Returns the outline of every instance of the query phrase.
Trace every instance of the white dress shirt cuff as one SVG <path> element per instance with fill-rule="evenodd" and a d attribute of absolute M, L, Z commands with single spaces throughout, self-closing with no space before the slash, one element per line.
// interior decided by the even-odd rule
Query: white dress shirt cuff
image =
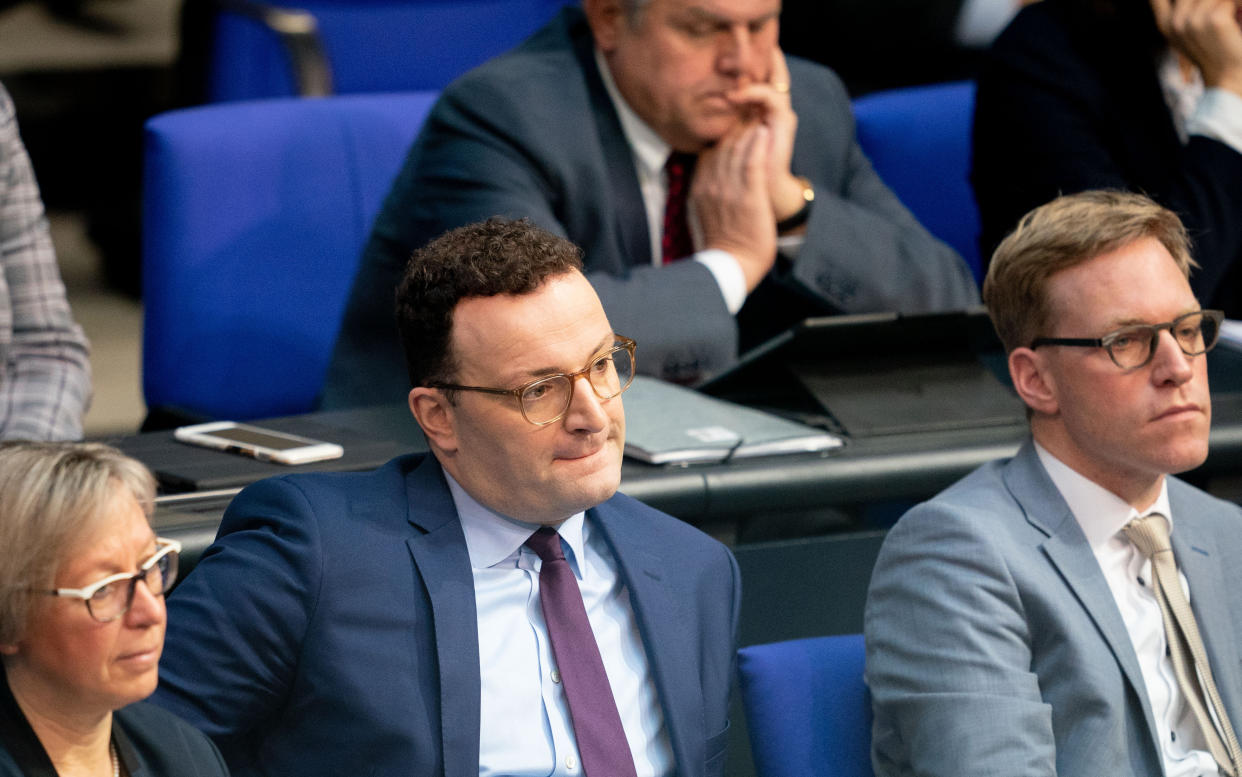
<path fill-rule="evenodd" d="M 719 249 L 707 249 L 696 252 L 693 256 L 694 260 L 703 264 L 711 272 L 719 287 L 729 313 L 736 314 L 742 307 L 746 299 L 747 293 L 745 276 L 736 258 L 726 251 Z"/>
<path fill-rule="evenodd" d="M 1213 87 L 1205 90 L 1186 126 L 1187 134 L 1204 136 L 1220 141 L 1242 154 L 1242 96 L 1221 88 Z"/>
<path fill-rule="evenodd" d="M 1014 0 L 965 0 L 959 12 L 955 28 L 955 39 L 958 44 L 970 48 L 986 48 L 1010 22 L 1019 9 L 1019 3 Z"/>

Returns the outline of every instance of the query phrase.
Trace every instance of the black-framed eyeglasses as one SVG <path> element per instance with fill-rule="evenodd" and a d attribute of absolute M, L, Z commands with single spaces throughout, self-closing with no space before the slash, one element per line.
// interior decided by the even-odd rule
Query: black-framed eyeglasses
<path fill-rule="evenodd" d="M 83 600 L 91 617 L 96 621 L 106 623 L 121 617 L 131 608 L 138 580 L 144 581 L 152 595 L 161 596 L 173 585 L 177 576 L 181 543 L 175 539 L 156 538 L 157 551 L 142 563 L 137 573 L 121 573 L 112 575 L 80 589 L 59 588 L 41 592 L 54 596 L 74 598 Z"/>
<path fill-rule="evenodd" d="M 1148 364 L 1153 358 L 1161 331 L 1168 330 L 1184 354 L 1188 356 L 1196 356 L 1211 350 L 1218 341 L 1224 314 L 1221 310 L 1200 310 L 1182 315 L 1167 323 L 1148 325 L 1129 325 L 1107 334 L 1100 338 L 1053 338 L 1041 337 L 1034 340 L 1030 348 L 1049 346 L 1103 347 L 1117 366 L 1127 370 L 1140 368 Z"/>
<path fill-rule="evenodd" d="M 602 400 L 612 399 L 624 392 L 631 385 L 635 372 L 635 340 L 615 334 L 616 343 L 611 349 L 597 356 L 583 369 L 573 373 L 561 373 L 544 376 L 513 389 L 505 389 L 442 383 L 432 383 L 430 387 L 444 390 L 471 391 L 512 396 L 517 399 L 523 416 L 529 423 L 539 426 L 548 425 L 564 417 L 572 401 L 574 388 L 578 378 L 585 376 L 597 396 Z"/>

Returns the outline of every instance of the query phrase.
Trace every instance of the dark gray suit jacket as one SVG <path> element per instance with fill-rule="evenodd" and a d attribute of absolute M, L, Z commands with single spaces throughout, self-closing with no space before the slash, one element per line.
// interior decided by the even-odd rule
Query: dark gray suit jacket
<path fill-rule="evenodd" d="M 898 775 L 1059 775 L 1063 777 L 1152 777 L 1163 774 L 1153 715 L 1134 649 L 1106 579 L 1078 523 L 1028 442 L 1012 460 L 991 462 L 902 518 L 886 539 L 873 574 L 866 610 L 867 680 L 874 701 L 873 759 L 877 776 Z M 1175 526 L 1171 544 L 1186 580 L 1215 678 L 1231 720 L 1242 721 L 1242 668 L 1237 647 L 1242 636 L 1242 565 L 1242 510 L 1170 477 L 1168 491 Z"/>
<path fill-rule="evenodd" d="M 466 74 L 447 89 L 431 113 L 379 215 L 356 278 L 328 380 L 325 405 L 336 406 L 386 401 L 409 390 L 393 325 L 393 291 L 411 251 L 448 229 L 495 215 L 526 217 L 583 248 L 586 270 L 616 331 L 639 341 L 639 371 L 669 377 L 717 372 L 735 361 L 739 344 L 755 345 L 809 315 L 887 311 L 919 312 L 962 308 L 978 301 L 971 272 L 953 251 L 926 232 L 878 178 L 856 142 L 848 95 L 828 69 L 791 58 L 792 103 L 799 119 L 792 170 L 811 179 L 817 193 L 804 244 L 795 263 L 772 274 L 734 321 L 709 270 L 695 261 L 652 267 L 647 222 L 632 156 L 595 64 L 592 37 L 580 10 L 568 9 L 521 47 Z"/>

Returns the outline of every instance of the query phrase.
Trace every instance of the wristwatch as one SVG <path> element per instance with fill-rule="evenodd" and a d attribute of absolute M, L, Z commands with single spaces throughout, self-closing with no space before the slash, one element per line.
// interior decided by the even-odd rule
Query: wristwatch
<path fill-rule="evenodd" d="M 808 220 L 815 195 L 811 182 L 803 176 L 796 176 L 797 180 L 802 184 L 802 190 L 803 204 L 801 208 L 790 216 L 777 222 L 776 227 L 778 234 L 787 233 L 805 224 Z"/>

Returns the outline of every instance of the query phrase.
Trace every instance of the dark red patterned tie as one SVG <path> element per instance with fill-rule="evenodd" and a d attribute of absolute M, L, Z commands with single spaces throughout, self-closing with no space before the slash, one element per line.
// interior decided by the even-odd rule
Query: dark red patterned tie
<path fill-rule="evenodd" d="M 694 251 L 693 243 L 687 216 L 688 208 L 687 197 L 696 156 L 680 152 L 672 152 L 665 165 L 667 180 L 667 196 L 661 241 L 662 255 L 662 262 L 666 264 L 691 255 Z"/>
<path fill-rule="evenodd" d="M 580 757 L 586 777 L 635 777 L 636 770 L 612 691 L 593 632 L 589 623 L 576 577 L 564 555 L 559 534 L 550 527 L 542 527 L 524 543 L 542 559 L 539 577 L 541 608 L 567 699 Z"/>

